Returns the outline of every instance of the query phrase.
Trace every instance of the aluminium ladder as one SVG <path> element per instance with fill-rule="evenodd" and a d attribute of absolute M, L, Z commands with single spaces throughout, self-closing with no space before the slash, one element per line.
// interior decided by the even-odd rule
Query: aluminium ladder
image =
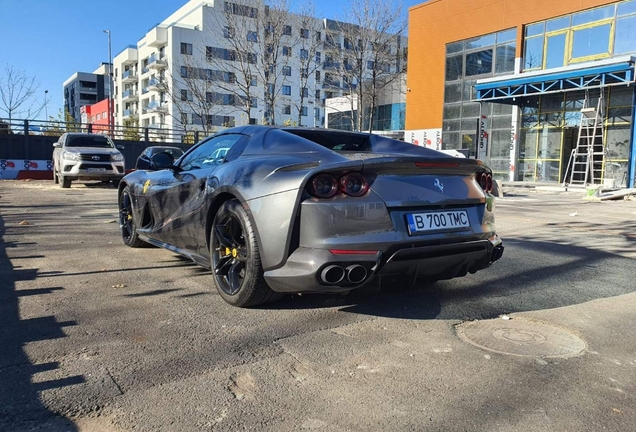
<path fill-rule="evenodd" d="M 581 116 L 579 126 L 579 132 L 576 146 L 572 151 L 564 179 L 564 186 L 585 186 L 589 185 L 600 184 L 604 176 L 603 171 L 605 163 L 606 149 L 604 143 L 604 129 L 603 125 L 605 104 L 604 103 L 604 90 L 601 88 L 597 107 L 589 107 L 589 90 L 586 90 L 584 104 L 581 110 Z M 567 180 L 569 172 L 569 183 Z"/>

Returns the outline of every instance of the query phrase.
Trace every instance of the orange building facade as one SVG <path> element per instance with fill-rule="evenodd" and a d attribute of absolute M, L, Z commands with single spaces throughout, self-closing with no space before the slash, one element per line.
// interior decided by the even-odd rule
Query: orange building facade
<path fill-rule="evenodd" d="M 459 149 L 469 156 L 487 160 L 498 178 L 502 180 L 560 182 L 567 181 L 569 160 L 579 141 L 581 108 L 589 106 L 599 108 L 607 154 L 600 177 L 607 178 L 622 186 L 634 186 L 636 151 L 634 144 L 634 58 L 636 54 L 636 1 L 578 0 L 431 0 L 409 9 L 409 40 L 405 140 L 442 149 Z"/>

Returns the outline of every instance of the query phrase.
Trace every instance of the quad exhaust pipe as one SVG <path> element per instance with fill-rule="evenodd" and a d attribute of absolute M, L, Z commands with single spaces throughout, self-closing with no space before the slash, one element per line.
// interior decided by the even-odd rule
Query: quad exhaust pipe
<path fill-rule="evenodd" d="M 365 267 L 359 264 L 355 264 L 344 268 L 338 265 L 330 265 L 324 268 L 320 274 L 320 280 L 324 283 L 330 285 L 335 285 L 341 283 L 346 278 L 349 283 L 355 284 L 359 284 L 366 280 L 368 273 Z"/>

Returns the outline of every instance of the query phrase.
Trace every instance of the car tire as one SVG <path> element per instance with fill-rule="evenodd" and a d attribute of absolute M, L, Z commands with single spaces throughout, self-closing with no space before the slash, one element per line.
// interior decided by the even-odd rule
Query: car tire
<path fill-rule="evenodd" d="M 237 199 L 232 199 L 224 203 L 214 216 L 210 237 L 210 256 L 213 281 L 221 297 L 229 304 L 239 307 L 251 307 L 278 300 L 284 296 L 274 291 L 266 284 L 255 232 L 246 210 Z"/>
<path fill-rule="evenodd" d="M 58 176 L 59 180 L 58 179 L 61 188 L 70 188 L 71 186 L 71 181 L 69 178 L 62 175 Z"/>
<path fill-rule="evenodd" d="M 119 220 L 122 237 L 123 242 L 129 247 L 134 248 L 146 247 L 148 244 L 138 238 L 132 205 L 132 198 L 129 186 L 126 186 L 122 191 L 118 198 L 119 208 Z"/>

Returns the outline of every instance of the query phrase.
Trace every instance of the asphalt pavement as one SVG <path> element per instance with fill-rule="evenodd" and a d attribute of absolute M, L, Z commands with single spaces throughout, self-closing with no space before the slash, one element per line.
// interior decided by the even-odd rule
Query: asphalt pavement
<path fill-rule="evenodd" d="M 237 309 L 226 304 L 212 288 L 210 273 L 164 249 L 129 249 L 120 241 L 115 188 L 98 184 L 75 184 L 67 190 L 45 181 L 1 181 L 0 188 L 0 431 L 293 431 L 302 430 L 341 431 L 634 431 L 636 416 L 636 201 L 590 203 L 581 199 L 582 194 L 513 189 L 497 201 L 497 227 L 506 247 L 503 259 L 487 270 L 461 278 L 407 289 L 394 282 L 375 292 L 353 292 L 348 295 L 287 296 L 282 302 L 254 309 Z"/>

